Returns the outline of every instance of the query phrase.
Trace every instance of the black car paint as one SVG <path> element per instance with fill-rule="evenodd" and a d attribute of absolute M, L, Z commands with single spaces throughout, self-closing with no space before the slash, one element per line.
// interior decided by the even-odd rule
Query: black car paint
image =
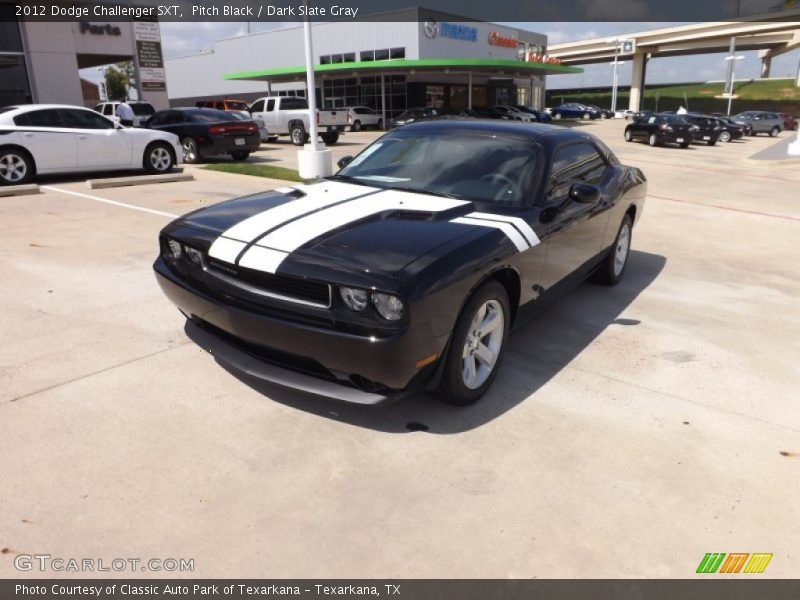
<path fill-rule="evenodd" d="M 657 144 L 680 144 L 685 146 L 694 141 L 695 130 L 692 129 L 692 125 L 685 121 L 679 116 L 664 114 L 652 114 L 636 119 L 625 127 L 626 140 L 629 134 L 632 140 L 641 140 L 648 141 L 651 135 L 655 135 Z"/>
<path fill-rule="evenodd" d="M 334 230 L 302 246 L 280 265 L 279 273 L 306 280 L 334 284 L 330 310 L 284 303 L 278 300 L 250 297 L 210 274 L 207 269 L 180 263 L 169 264 L 161 255 L 153 266 L 165 294 L 194 322 L 218 329 L 249 353 L 256 347 L 314 361 L 325 368 L 326 378 L 345 389 L 371 392 L 376 404 L 414 390 L 435 387 L 442 359 L 419 369 L 416 361 L 430 355 L 443 356 L 459 313 L 473 291 L 489 278 L 498 278 L 508 288 L 514 309 L 514 326 L 520 325 L 586 276 L 599 264 L 611 247 L 626 213 L 636 221 L 641 215 L 647 183 L 640 169 L 623 166 L 603 144 L 587 133 L 555 127 L 498 121 L 431 121 L 408 125 L 435 134 L 445 132 L 456 134 L 460 128 L 482 128 L 501 136 L 528 135 L 540 145 L 545 158 L 537 189 L 526 206 L 502 207 L 488 203 L 472 203 L 457 210 L 466 213 L 477 210 L 520 217 L 530 224 L 542 243 L 521 253 L 499 229 L 450 223 L 453 214 L 409 217 L 401 213 L 383 214 Z M 174 221 L 161 231 L 162 255 L 169 237 L 206 252 L 218 235 L 232 224 L 291 198 L 284 193 L 266 192 L 196 211 Z M 548 178 L 556 150 L 577 143 L 589 143 L 604 160 L 603 175 L 597 186 L 597 202 L 579 203 L 570 197 L 570 181 L 556 185 Z M 335 289 L 342 285 L 372 289 L 398 295 L 406 302 L 405 317 L 398 323 L 383 322 L 375 313 L 358 314 L 345 308 Z M 347 394 L 331 393 L 329 380 L 317 393 L 345 400 Z M 320 181 L 317 186 L 332 185 L 331 181 Z"/>
<path fill-rule="evenodd" d="M 260 147 L 261 140 L 257 125 L 254 132 L 242 129 L 250 125 L 255 125 L 254 121 L 241 120 L 231 116 L 228 120 L 210 121 L 199 121 L 193 116 L 197 113 L 208 109 L 214 112 L 222 112 L 215 109 L 191 108 L 175 108 L 157 112 L 144 124 L 147 128 L 170 132 L 178 136 L 182 141 L 186 138 L 192 138 L 197 142 L 198 152 L 201 157 L 209 157 L 238 152 L 254 152 Z M 210 132 L 211 127 L 226 127 L 230 130 L 216 135 Z M 235 140 L 244 137 L 245 145 L 236 145 Z M 164 118 L 177 122 L 160 123 Z"/>
<path fill-rule="evenodd" d="M 721 128 L 716 118 L 712 116 L 696 113 L 689 113 L 680 115 L 689 123 L 696 126 L 698 130 L 695 135 L 694 141 L 697 143 L 704 143 L 708 145 L 713 145 L 717 142 Z"/>

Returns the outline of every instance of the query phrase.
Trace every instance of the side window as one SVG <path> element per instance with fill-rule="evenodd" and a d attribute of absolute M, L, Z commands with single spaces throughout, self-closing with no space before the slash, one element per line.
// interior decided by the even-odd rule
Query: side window
<path fill-rule="evenodd" d="M 577 182 L 596 184 L 600 183 L 606 168 L 606 163 L 596 149 L 589 143 L 582 142 L 560 147 L 556 152 L 553 163 L 551 174 L 551 188 L 550 195 L 557 197 L 566 195 L 571 184 Z"/>
<path fill-rule="evenodd" d="M 156 126 L 163 124 L 164 113 L 159 112 L 155 114 L 149 119 L 148 124 L 149 127 Z"/>
<path fill-rule="evenodd" d="M 27 112 L 14 118 L 15 124 L 24 126 L 54 128 L 63 128 L 64 126 L 59 111 L 50 109 Z"/>
<path fill-rule="evenodd" d="M 104 106 L 102 114 L 103 114 L 107 116 L 112 116 L 114 113 L 114 106 L 111 104 L 106 104 Z"/>
<path fill-rule="evenodd" d="M 265 100 L 261 99 L 255 102 L 250 108 L 251 112 L 263 112 L 264 110 L 264 101 Z"/>
<path fill-rule="evenodd" d="M 71 128 L 88 129 L 114 129 L 114 124 L 107 119 L 100 116 L 92 111 L 87 110 L 61 109 L 61 115 L 65 127 Z"/>
<path fill-rule="evenodd" d="M 274 111 L 275 107 L 275 99 L 271 99 L 267 101 L 266 112 L 270 112 Z"/>
<path fill-rule="evenodd" d="M 173 125 L 180 124 L 186 121 L 184 114 L 178 111 L 171 110 L 167 113 L 164 120 L 164 124 L 169 125 Z"/>

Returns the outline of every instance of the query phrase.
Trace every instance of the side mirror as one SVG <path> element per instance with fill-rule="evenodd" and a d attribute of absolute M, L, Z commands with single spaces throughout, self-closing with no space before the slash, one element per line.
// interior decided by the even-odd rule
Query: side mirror
<path fill-rule="evenodd" d="M 577 203 L 590 204 L 597 202 L 600 196 L 599 189 L 593 185 L 582 183 L 574 183 L 571 187 L 569 193 L 569 198 Z"/>
<path fill-rule="evenodd" d="M 345 156 L 338 160 L 337 164 L 339 168 L 343 168 L 353 160 L 353 156 Z"/>

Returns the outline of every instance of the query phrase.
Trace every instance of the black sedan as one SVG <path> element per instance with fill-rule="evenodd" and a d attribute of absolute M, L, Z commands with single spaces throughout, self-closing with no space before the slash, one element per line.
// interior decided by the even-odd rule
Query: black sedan
<path fill-rule="evenodd" d="M 736 123 L 730 119 L 723 117 L 715 117 L 719 128 L 718 141 L 725 143 L 741 139 L 746 135 L 746 126 Z"/>
<path fill-rule="evenodd" d="M 441 118 L 446 115 L 443 109 L 432 107 L 420 107 L 418 108 L 411 108 L 406 110 L 390 121 L 390 128 L 398 127 L 415 122 Z"/>
<path fill-rule="evenodd" d="M 647 180 L 639 169 L 623 165 L 607 147 L 591 134 L 546 125 L 474 120 L 444 120 L 411 124 L 385 134 L 355 157 L 341 159 L 339 173 L 312 184 L 300 184 L 225 202 L 183 216 L 162 229 L 155 271 L 163 291 L 188 319 L 187 333 L 221 362 L 248 375 L 331 398 L 374 405 L 416 390 L 434 390 L 443 401 L 458 405 L 472 404 L 488 390 L 500 367 L 510 331 L 589 275 L 612 286 L 626 273 L 633 226 L 642 214 Z"/>
<path fill-rule="evenodd" d="M 653 114 L 648 117 L 635 120 L 626 126 L 624 133 L 625 140 L 629 142 L 637 140 L 647 141 L 652 146 L 664 144 L 676 144 L 683 148 L 687 148 L 694 140 L 699 131 L 698 127 L 688 122 L 681 116 L 670 114 Z"/>
<path fill-rule="evenodd" d="M 158 112 L 145 123 L 147 128 L 161 130 L 176 134 L 180 138 L 183 149 L 185 163 L 196 163 L 205 158 L 222 155 L 229 155 L 235 160 L 246 160 L 252 152 L 260 148 L 261 138 L 257 124 L 250 120 L 242 120 L 221 110 L 202 108 L 176 108 Z"/>

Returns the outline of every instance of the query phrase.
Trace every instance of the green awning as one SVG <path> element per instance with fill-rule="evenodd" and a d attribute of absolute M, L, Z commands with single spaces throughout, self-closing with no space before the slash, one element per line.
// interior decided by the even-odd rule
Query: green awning
<path fill-rule="evenodd" d="M 530 62 L 508 59 L 454 58 L 445 58 L 441 59 L 396 59 L 315 65 L 314 72 L 321 75 L 329 74 L 334 75 L 352 72 L 368 73 L 374 71 L 386 73 L 412 70 L 433 71 L 454 70 L 506 77 L 529 77 L 535 75 L 583 73 L 582 68 L 557 64 Z M 305 76 L 305 66 L 293 66 L 259 70 L 229 73 L 224 75 L 224 80 L 258 80 L 265 81 L 288 80 Z"/>

